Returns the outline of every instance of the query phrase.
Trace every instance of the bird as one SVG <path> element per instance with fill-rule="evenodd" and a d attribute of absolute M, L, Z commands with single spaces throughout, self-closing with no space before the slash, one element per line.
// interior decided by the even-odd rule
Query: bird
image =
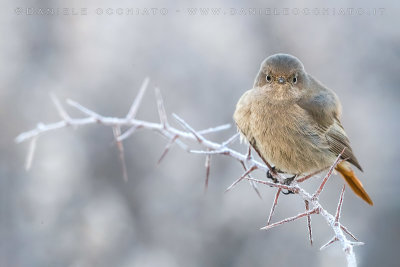
<path fill-rule="evenodd" d="M 251 145 L 265 163 L 271 163 L 276 171 L 294 175 L 292 178 L 322 170 L 332 166 L 340 154 L 342 161 L 335 168 L 348 184 L 354 193 L 370 205 L 374 204 L 360 181 L 352 169 L 351 164 L 363 172 L 363 170 L 350 145 L 349 139 L 340 121 L 342 111 L 342 107 L 337 94 L 324 85 L 311 75 L 307 73 L 302 62 L 294 56 L 287 54 L 280 53 L 269 56 L 263 61 L 254 81 L 253 88 L 245 92 L 238 101 L 233 117 L 241 137 Z"/>

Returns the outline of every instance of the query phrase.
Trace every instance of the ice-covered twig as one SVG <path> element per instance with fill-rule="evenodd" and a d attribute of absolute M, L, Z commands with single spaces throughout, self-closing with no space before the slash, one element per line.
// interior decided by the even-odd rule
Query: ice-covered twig
<path fill-rule="evenodd" d="M 314 172 L 298 179 L 296 179 L 297 183 L 301 183 L 307 180 L 312 177 L 316 177 L 316 175 L 317 175 L 327 169 L 327 168 L 323 169 L 322 169 Z"/>
<path fill-rule="evenodd" d="M 168 152 L 170 148 L 176 141 L 179 136 L 177 135 L 176 135 L 172 137 L 165 147 L 163 152 L 158 161 L 157 164 L 160 164 L 161 162 Z"/>
<path fill-rule="evenodd" d="M 271 208 L 269 216 L 267 221 L 267 225 L 270 225 L 271 220 L 277 204 L 278 203 L 278 199 L 282 190 L 281 188 L 278 188 L 277 192 L 276 192 L 273 204 Z"/>
<path fill-rule="evenodd" d="M 205 166 L 206 172 L 205 188 L 207 188 L 210 172 L 210 161 L 212 155 L 223 155 L 231 158 L 239 162 L 245 170 L 244 174 L 231 185 L 228 190 L 239 184 L 243 180 L 248 180 L 259 195 L 256 183 L 277 188 L 277 190 L 268 220 L 264 230 L 302 218 L 307 216 L 307 224 L 310 240 L 312 242 L 310 215 L 317 214 L 323 217 L 333 231 L 334 237 L 325 245 L 320 248 L 325 248 L 335 242 L 339 242 L 346 256 L 349 267 L 357 266 L 353 247 L 364 243 L 360 242 L 351 242 L 346 238 L 346 234 L 357 240 L 353 234 L 340 222 L 340 214 L 343 203 L 344 187 L 341 193 L 337 210 L 335 215 L 330 214 L 319 201 L 319 197 L 323 190 L 334 169 L 342 161 L 341 157 L 344 151 L 340 154 L 325 176 L 321 184 L 312 195 L 298 185 L 321 171 L 306 176 L 294 181 L 289 185 L 284 183 L 284 177 L 274 171 L 268 162 L 259 162 L 252 157 L 250 149 L 244 154 L 228 147 L 238 138 L 239 134 L 235 134 L 221 143 L 214 142 L 206 138 L 207 134 L 221 131 L 229 128 L 228 124 L 197 131 L 180 117 L 174 114 L 175 118 L 184 129 L 180 130 L 169 125 L 160 91 L 156 89 L 156 97 L 160 123 L 146 121 L 136 119 L 136 115 L 149 82 L 147 77 L 141 87 L 137 96 L 133 102 L 126 117 L 120 118 L 103 116 L 72 100 L 66 100 L 69 105 L 81 111 L 87 117 L 81 118 L 71 118 L 56 97 L 52 94 L 52 99 L 62 120 L 57 122 L 48 124 L 38 123 L 35 129 L 19 134 L 14 141 L 18 143 L 30 140 L 30 147 L 26 163 L 27 168 L 31 166 L 37 138 L 46 133 L 70 126 L 80 126 L 96 124 L 112 127 L 123 167 L 124 178 L 127 178 L 126 166 L 124 157 L 122 141 L 129 137 L 140 129 L 152 130 L 166 138 L 168 142 L 160 158 L 159 162 L 163 159 L 173 144 L 179 145 L 182 149 L 191 153 L 206 156 Z M 283 189 L 298 195 L 306 205 L 306 211 L 295 216 L 287 218 L 275 223 L 270 223 L 280 195 Z M 277 183 L 253 178 L 250 173 L 256 170 L 266 173 L 269 169 Z M 202 148 L 201 150 L 193 150 L 183 141 L 188 140 L 197 142 Z M 124 133 L 120 130 L 124 128 L 128 129 Z"/>
<path fill-rule="evenodd" d="M 345 185 L 343 185 L 343 186 L 340 197 L 338 204 L 337 209 L 335 216 L 335 222 L 338 223 L 339 221 L 342 207 L 344 194 L 345 190 Z"/>
<path fill-rule="evenodd" d="M 238 133 L 235 134 L 221 144 L 222 147 L 226 147 L 233 143 L 235 140 L 239 138 L 240 134 Z"/>
<path fill-rule="evenodd" d="M 27 156 L 25 165 L 25 169 L 28 171 L 31 168 L 34 156 L 34 155 L 36 148 L 36 144 L 38 137 L 39 136 L 36 136 L 32 138 L 29 145 L 29 150 Z"/>
<path fill-rule="evenodd" d="M 235 186 L 248 175 L 252 172 L 257 169 L 257 166 L 254 165 L 252 166 L 248 169 L 245 172 L 242 176 L 231 184 L 225 191 L 226 192 L 230 191 L 234 186 Z"/>
<path fill-rule="evenodd" d="M 61 118 L 65 120 L 66 122 L 70 121 L 71 118 L 70 117 L 61 104 L 59 100 L 54 93 L 51 92 L 50 95 L 51 98 Z"/>
<path fill-rule="evenodd" d="M 318 199 L 322 191 L 325 186 L 326 182 L 328 181 L 331 176 L 333 171 L 338 164 L 340 163 L 343 152 L 344 154 L 345 147 L 342 152 L 339 154 L 334 163 L 329 169 L 328 173 L 327 173 L 322 182 L 320 186 L 314 194 L 313 197 L 314 199 Z"/>
<path fill-rule="evenodd" d="M 135 118 L 136 114 L 138 110 L 142 100 L 145 92 L 147 89 L 149 83 L 149 79 L 150 78 L 146 77 L 141 86 L 137 95 L 132 104 L 128 113 L 126 117 L 127 120 Z"/>
<path fill-rule="evenodd" d="M 127 182 L 128 180 L 128 174 L 127 170 L 125 157 L 123 144 L 122 141 L 118 140 L 121 134 L 121 130 L 119 126 L 115 126 L 111 129 L 113 129 L 114 138 L 115 138 L 117 146 L 119 153 L 119 157 L 121 162 L 123 174 L 124 181 Z"/>
<path fill-rule="evenodd" d="M 141 127 L 138 125 L 134 125 L 131 127 L 122 134 L 117 137 L 117 141 L 122 141 L 127 138 L 139 129 Z"/>
<path fill-rule="evenodd" d="M 346 257 L 348 266 L 353 267 L 357 266 L 356 258 L 352 247 L 356 246 L 363 245 L 363 242 L 352 242 L 347 239 L 344 233 L 345 232 L 352 236 L 356 241 L 357 239 L 339 222 L 340 214 L 343 202 L 343 198 L 345 187 L 344 185 L 340 195 L 337 210 L 335 216 L 329 214 L 325 209 L 320 212 L 327 218 L 327 222 L 334 231 L 335 234 L 334 237 L 320 248 L 321 250 L 326 248 L 335 242 L 340 242 Z"/>
<path fill-rule="evenodd" d="M 311 221 L 311 217 L 309 214 L 307 217 L 307 224 L 309 236 L 310 243 L 312 246 L 313 242 L 312 233 Z M 309 201 L 305 200 L 304 199 L 306 211 L 309 211 Z"/>
<path fill-rule="evenodd" d="M 100 120 L 102 116 L 95 112 L 83 106 L 77 102 L 70 99 L 67 99 L 67 104 L 68 104 L 73 107 L 74 107 L 79 110 L 84 114 L 89 116 L 90 117 L 95 120 Z"/>
<path fill-rule="evenodd" d="M 267 225 L 267 226 L 261 228 L 261 230 L 267 230 L 277 226 L 280 225 L 296 220 L 305 216 L 308 216 L 312 214 L 318 213 L 319 210 L 316 208 L 312 209 L 314 210 L 309 210 L 305 212 L 292 217 L 290 217 L 275 223 Z"/>
<path fill-rule="evenodd" d="M 325 249 L 332 244 L 337 241 L 339 241 L 339 240 L 336 236 L 334 237 L 329 241 L 327 243 L 320 247 L 320 250 L 324 250 Z"/>
<path fill-rule="evenodd" d="M 253 181 L 249 180 L 248 180 L 251 185 L 255 191 L 257 195 L 258 195 L 261 200 L 262 198 L 262 197 L 257 185 L 258 184 Z M 240 162 L 242 166 L 245 171 L 247 170 L 246 164 L 242 161 Z M 251 178 L 251 175 L 249 174 L 248 173 L 247 177 Z"/>
<path fill-rule="evenodd" d="M 210 168 L 211 156 L 209 153 L 207 156 L 206 154 L 205 165 L 206 171 L 206 175 L 204 189 L 206 192 L 208 188 L 209 177 L 210 173 Z"/>
<path fill-rule="evenodd" d="M 163 126 L 164 129 L 168 127 L 168 122 L 166 112 L 164 106 L 162 97 L 159 88 L 156 88 L 155 91 L 157 102 L 158 109 L 160 121 Z"/>
<path fill-rule="evenodd" d="M 181 118 L 176 114 L 173 114 L 174 118 L 182 125 L 182 127 L 189 131 L 189 132 L 193 134 L 193 135 L 200 144 L 204 142 L 205 140 L 205 139 L 201 134 L 196 131 L 188 124 Z"/>

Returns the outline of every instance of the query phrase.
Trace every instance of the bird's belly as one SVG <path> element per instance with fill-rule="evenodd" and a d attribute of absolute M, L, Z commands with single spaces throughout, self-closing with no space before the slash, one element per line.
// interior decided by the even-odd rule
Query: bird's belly
<path fill-rule="evenodd" d="M 262 157 L 281 171 L 294 174 L 300 174 L 309 173 L 326 167 L 333 163 L 334 159 L 326 148 L 317 144 L 311 135 L 304 132 L 304 127 L 307 123 L 301 113 L 304 111 L 291 107 L 285 107 L 285 110 L 272 110 L 265 113 L 265 116 L 251 119 L 254 136 L 258 151 Z M 260 130 L 254 130 L 256 126 Z"/>

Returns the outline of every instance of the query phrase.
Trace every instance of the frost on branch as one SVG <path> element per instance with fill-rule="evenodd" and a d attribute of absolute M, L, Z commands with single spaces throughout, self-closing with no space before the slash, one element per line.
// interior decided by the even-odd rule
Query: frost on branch
<path fill-rule="evenodd" d="M 284 183 L 284 177 L 274 171 L 268 162 L 262 163 L 252 158 L 251 147 L 243 154 L 230 148 L 231 144 L 238 139 L 239 134 L 235 134 L 221 143 L 214 142 L 206 138 L 207 134 L 228 129 L 231 125 L 227 124 L 203 130 L 196 130 L 180 117 L 174 113 L 173 116 L 183 129 L 178 129 L 170 126 L 159 89 L 155 88 L 155 93 L 160 123 L 136 119 L 136 115 L 150 80 L 146 77 L 126 116 L 122 118 L 104 116 L 95 112 L 72 100 L 67 99 L 67 104 L 83 113 L 84 117 L 80 118 L 71 118 L 56 96 L 51 93 L 51 98 L 61 119 L 57 122 L 48 124 L 38 123 L 35 129 L 19 134 L 14 141 L 19 142 L 30 141 L 25 167 L 28 171 L 33 161 L 36 144 L 39 137 L 48 132 L 71 126 L 75 127 L 93 124 L 100 124 L 108 126 L 112 129 L 119 153 L 119 157 L 123 171 L 123 177 L 126 182 L 128 175 L 125 161 L 123 141 L 128 138 L 139 129 L 145 129 L 154 131 L 165 137 L 168 141 L 158 161 L 159 164 L 167 154 L 170 148 L 175 144 L 187 152 L 205 156 L 205 190 L 207 189 L 210 173 L 212 157 L 218 155 L 227 156 L 239 162 L 245 171 L 225 191 L 230 191 L 244 180 L 248 181 L 259 197 L 261 197 L 257 184 L 276 188 L 276 192 L 266 226 L 260 229 L 268 230 L 277 226 L 305 217 L 307 224 L 307 229 L 310 243 L 313 244 L 311 221 L 311 215 L 319 215 L 323 217 L 333 232 L 333 238 L 320 248 L 324 249 L 335 242 L 339 242 L 347 259 L 348 266 L 356 266 L 356 258 L 352 247 L 362 245 L 355 237 L 340 221 L 340 215 L 343 203 L 345 188 L 344 186 L 341 192 L 338 205 L 335 215 L 330 214 L 319 201 L 319 197 L 326 185 L 334 169 L 341 161 L 342 152 L 327 172 L 320 185 L 312 195 L 299 186 L 304 181 L 325 170 L 321 170 L 303 177 L 299 177 L 289 185 Z M 305 211 L 299 214 L 274 223 L 270 223 L 278 203 L 279 197 L 283 194 L 282 189 L 296 194 L 305 205 Z M 256 170 L 266 173 L 270 170 L 274 182 L 254 178 L 250 175 Z M 196 142 L 203 148 L 200 150 L 193 150 L 184 141 L 191 140 Z M 348 240 L 346 234 L 355 240 L 353 241 Z"/>

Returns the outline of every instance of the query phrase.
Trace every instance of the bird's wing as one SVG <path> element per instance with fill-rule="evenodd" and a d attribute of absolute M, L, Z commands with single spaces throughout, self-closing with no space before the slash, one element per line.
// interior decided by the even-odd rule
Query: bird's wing
<path fill-rule="evenodd" d="M 319 84 L 320 83 L 316 83 L 315 86 L 319 86 L 318 90 L 313 91 L 317 92 L 307 98 L 301 99 L 297 104 L 302 108 L 307 111 L 316 126 L 316 131 L 321 138 L 326 140 L 328 147 L 328 149 L 336 155 L 339 155 L 346 146 L 346 149 L 341 157 L 345 159 L 361 170 L 362 169 L 350 146 L 350 142 L 339 119 L 341 112 L 341 108 L 339 100 L 335 93 Z"/>
<path fill-rule="evenodd" d="M 344 148 L 346 148 L 342 155 L 342 158 L 353 164 L 355 166 L 362 171 L 362 168 L 354 154 L 350 145 L 350 142 L 339 120 L 337 118 L 334 123 L 328 130 L 325 134 L 326 138 L 328 142 L 330 151 L 331 151 L 337 155 L 338 155 L 342 152 Z"/>
<path fill-rule="evenodd" d="M 308 85 L 314 89 L 310 90 L 310 94 L 300 99 L 297 104 L 302 108 L 306 110 L 317 123 L 319 127 L 325 130 L 334 124 L 336 118 L 340 118 L 341 114 L 341 106 L 338 98 L 334 92 L 325 87 L 315 80 L 312 80 L 309 82 L 313 85 Z"/>

